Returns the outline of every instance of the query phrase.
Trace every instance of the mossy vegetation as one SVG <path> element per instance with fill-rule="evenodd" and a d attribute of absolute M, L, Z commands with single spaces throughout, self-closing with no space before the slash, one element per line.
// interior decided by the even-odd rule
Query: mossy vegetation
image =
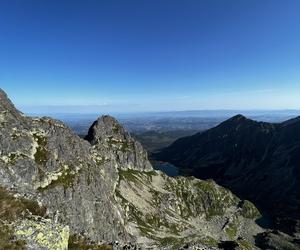
<path fill-rule="evenodd" d="M 32 135 L 35 141 L 36 141 L 38 145 L 37 150 L 34 156 L 35 156 L 35 160 L 37 164 L 39 164 L 43 165 L 47 162 L 48 158 L 48 153 L 46 149 L 47 141 L 46 137 L 42 136 L 39 134 L 36 133 Z"/>
<path fill-rule="evenodd" d="M 240 250 L 254 250 L 254 249 L 251 244 L 247 241 L 243 239 L 238 239 L 237 242 L 239 246 Z"/>
<path fill-rule="evenodd" d="M 171 249 L 177 250 L 181 248 L 185 243 L 185 242 L 184 238 L 168 237 L 160 238 L 156 237 L 155 239 L 160 245 L 160 247 L 171 247 Z"/>
<path fill-rule="evenodd" d="M 124 169 L 119 169 L 119 181 L 123 180 L 133 182 L 141 182 L 146 179 L 146 180 L 148 183 L 152 181 L 152 177 L 157 175 L 157 172 L 153 171 L 142 172 L 137 170 L 130 169 L 122 170 Z"/>
<path fill-rule="evenodd" d="M 149 214 L 144 217 L 144 221 L 146 225 L 152 229 L 159 230 L 157 229 L 164 228 L 164 231 L 165 229 L 167 233 L 174 235 L 179 235 L 178 225 L 174 223 L 171 223 L 163 217 L 156 214 Z"/>
<path fill-rule="evenodd" d="M 247 200 L 243 200 L 241 206 L 241 215 L 245 217 L 246 218 L 252 219 L 256 219 L 261 217 L 261 215 L 259 211 L 251 202 Z"/>
<path fill-rule="evenodd" d="M 201 243 L 207 246 L 212 247 L 217 247 L 218 245 L 217 239 L 216 241 L 214 238 L 207 236 L 199 241 L 201 242 Z"/>
<path fill-rule="evenodd" d="M 137 176 L 137 171 L 129 169 L 125 170 L 121 169 L 119 169 L 119 178 L 120 182 L 122 180 L 133 182 L 139 181 L 139 178 Z"/>
<path fill-rule="evenodd" d="M 62 175 L 58 177 L 58 179 L 51 182 L 51 184 L 47 187 L 52 188 L 55 186 L 60 185 L 66 188 L 73 186 L 74 181 L 76 176 L 76 173 L 73 171 L 69 169 L 65 169 L 67 170 L 62 171 Z"/>
<path fill-rule="evenodd" d="M 18 158 L 18 154 L 16 153 L 10 153 L 9 156 L 9 164 L 10 164 L 14 165 L 16 162 Z"/>
<path fill-rule="evenodd" d="M 24 217 L 27 211 L 34 215 L 40 216 L 44 216 L 46 212 L 46 208 L 44 207 L 39 206 L 39 204 L 35 201 L 30 200 L 22 197 L 17 198 L 15 197 L 4 188 L 0 186 L 0 219 L 3 220 L 11 222 L 17 219 L 22 218 Z"/>
<path fill-rule="evenodd" d="M 40 206 L 36 201 L 28 200 L 30 199 L 21 198 L 20 200 L 26 210 L 27 210 L 32 214 L 38 216 L 45 217 L 47 209 L 46 207 L 42 206 Z"/>
<path fill-rule="evenodd" d="M 226 226 L 225 231 L 227 235 L 230 240 L 234 240 L 237 236 L 239 228 L 240 223 L 238 218 L 234 218 L 234 220 L 229 222 Z"/>
<path fill-rule="evenodd" d="M 119 199 L 120 199 L 122 206 L 128 211 L 128 215 L 127 219 L 128 221 L 136 223 L 142 235 L 147 237 L 151 236 L 154 232 L 154 227 L 147 223 L 142 212 L 138 210 L 137 209 L 137 208 L 123 197 L 118 189 L 117 189 L 115 193 L 116 197 Z"/>
<path fill-rule="evenodd" d="M 114 124 L 112 130 L 114 133 L 117 133 L 122 131 L 122 126 L 119 124 Z"/>
<path fill-rule="evenodd" d="M 229 192 L 223 188 L 218 186 L 214 182 L 206 181 L 196 180 L 184 178 L 176 178 L 176 180 L 172 179 L 168 179 L 165 188 L 169 191 L 176 194 L 177 198 L 182 202 L 179 205 L 183 219 L 184 218 L 196 217 L 200 214 L 205 214 L 206 219 L 210 220 L 215 216 L 222 216 L 226 208 L 237 205 L 239 200 L 233 195 Z"/>
<path fill-rule="evenodd" d="M 154 233 L 155 227 L 152 226 L 146 222 L 143 214 L 139 211 L 131 204 L 129 204 L 128 209 L 129 207 L 130 215 L 129 220 L 137 223 L 137 225 L 139 228 L 143 236 L 150 237 L 151 239 L 151 235 Z"/>
<path fill-rule="evenodd" d="M 96 244 L 98 243 L 88 241 L 85 237 L 78 235 L 71 235 L 69 238 L 68 249 L 71 250 L 111 250 L 113 249 L 112 246 L 105 244 Z"/>
<path fill-rule="evenodd" d="M 6 164 L 8 164 L 5 166 L 11 165 L 15 165 L 17 163 L 18 159 L 22 157 L 26 157 L 26 155 L 20 152 L 11 152 L 9 153 L 7 154 L 9 155 L 3 155 L 1 158 L 2 161 Z"/>
<path fill-rule="evenodd" d="M 153 198 L 151 202 L 152 205 L 155 206 L 159 206 L 161 204 L 163 196 L 159 191 L 151 189 L 150 192 L 151 193 Z"/>
<path fill-rule="evenodd" d="M 119 170 L 119 182 L 116 193 L 121 200 L 122 205 L 127 214 L 128 221 L 136 224 L 142 235 L 157 242 L 162 247 L 175 247 L 172 249 L 178 249 L 188 242 L 199 243 L 211 247 L 217 247 L 219 242 L 214 237 L 199 235 L 189 236 L 189 240 L 185 242 L 180 236 L 186 229 L 191 228 L 190 221 L 200 216 L 208 221 L 208 224 L 213 223 L 213 218 L 219 216 L 223 217 L 227 213 L 231 218 L 223 229 L 229 240 L 237 240 L 241 224 L 240 219 L 241 213 L 245 213 L 245 217 L 250 218 L 257 216 L 256 209 L 251 203 L 246 202 L 242 205 L 240 200 L 228 190 L 219 186 L 213 181 L 203 181 L 192 178 L 182 178 L 184 177 L 171 178 L 157 172 L 144 172 L 128 169 L 130 170 Z M 134 199 L 135 195 L 144 195 L 148 197 L 145 205 L 145 209 L 140 208 L 134 204 Z M 122 192 L 133 192 L 133 198 L 126 199 L 122 196 Z M 241 249 L 248 250 L 247 241 L 240 240 Z M 122 180 L 128 183 L 127 187 L 129 191 L 122 191 Z M 131 185 L 135 187 L 143 185 L 143 190 L 140 192 L 134 188 L 130 189 Z M 168 218 L 174 218 L 174 216 L 181 219 L 177 221 Z M 235 212 L 231 211 L 234 206 L 238 210 Z M 161 236 L 159 232 L 166 236 Z M 151 209 L 147 210 L 150 205 Z"/>
<path fill-rule="evenodd" d="M 225 209 L 231 206 L 237 206 L 239 201 L 237 197 L 233 195 L 227 190 L 221 187 L 216 185 L 213 181 L 197 181 L 196 184 L 197 190 L 201 193 L 202 199 L 207 205 L 204 207 L 207 220 L 208 219 L 210 219 L 215 216 L 222 216 L 224 213 Z"/>
<path fill-rule="evenodd" d="M 54 188 L 57 186 L 62 186 L 66 189 L 73 186 L 74 183 L 76 179 L 76 177 L 78 173 L 77 171 L 73 170 L 74 169 L 68 166 L 64 166 L 57 176 L 57 178 L 52 180 L 50 184 L 45 187 L 40 187 L 37 189 L 41 192 L 50 189 Z"/>
<path fill-rule="evenodd" d="M 168 216 L 161 216 L 161 214 L 152 213 L 138 210 L 132 203 L 128 201 L 122 196 L 118 186 L 116 194 L 121 200 L 121 204 L 127 212 L 128 217 L 128 221 L 136 223 L 142 236 L 152 239 L 160 245 L 160 247 L 170 247 L 173 249 L 178 249 L 183 246 L 185 242 L 184 238 L 180 238 L 180 232 L 184 230 L 188 225 L 168 220 Z M 136 184 L 142 184 L 149 188 L 147 192 L 151 192 L 152 198 L 150 202 L 152 207 L 157 207 L 161 205 L 163 200 L 168 200 L 170 195 L 168 192 L 162 192 L 157 190 L 150 185 L 153 180 L 153 177 L 159 175 L 159 172 L 153 171 L 147 172 L 143 172 L 127 169 L 129 170 L 119 170 L 120 181 L 123 180 L 127 182 L 133 182 Z M 192 207 L 189 207 L 190 202 L 193 202 L 194 196 L 190 194 L 190 187 L 184 178 L 175 179 L 171 178 L 166 178 L 162 175 L 160 176 L 162 183 L 165 183 L 165 189 L 176 195 L 176 200 L 180 201 L 177 205 L 180 207 L 181 211 L 180 213 L 182 217 L 190 218 L 194 212 L 196 217 L 196 211 L 192 211 Z M 212 238 L 202 238 L 204 245 L 216 246 L 217 242 Z M 174 216 L 169 209 L 165 209 L 163 213 L 170 214 L 171 218 Z M 160 237 L 159 232 L 160 231 L 169 236 Z"/>
<path fill-rule="evenodd" d="M 10 226 L 5 224 L 4 223 L 0 221 L 0 249 L 9 250 L 25 250 L 26 248 L 26 242 L 22 240 L 17 240 L 14 235 L 14 232 Z"/>
<path fill-rule="evenodd" d="M 14 221 L 20 219 L 24 219 L 28 213 L 39 216 L 45 216 L 46 212 L 46 208 L 39 206 L 37 202 L 21 197 L 14 197 L 14 195 L 4 188 L 0 186 L 0 245 L 1 249 L 15 250 L 16 249 L 26 249 L 24 241 L 15 239 L 13 230 L 9 224 Z"/>
<path fill-rule="evenodd" d="M 110 147 L 114 147 L 114 148 L 123 152 L 123 153 L 130 152 L 133 147 L 134 143 L 128 140 L 115 139 L 113 136 L 109 136 L 107 139 L 107 142 Z"/>
<path fill-rule="evenodd" d="M 128 141 L 123 141 L 120 145 L 120 149 L 123 153 L 128 152 L 129 152 L 132 146 L 132 144 L 127 142 Z"/>
<path fill-rule="evenodd" d="M 25 158 L 28 156 L 24 154 L 24 153 L 16 151 L 17 152 L 11 152 L 6 156 L 2 156 L 2 161 L 3 161 L 7 164 L 9 164 L 6 166 L 10 165 L 14 165 L 18 162 L 17 161 L 23 158 Z"/>
<path fill-rule="evenodd" d="M 43 178 L 45 175 L 45 171 L 44 167 L 48 161 L 49 153 L 46 147 L 47 145 L 47 138 L 37 133 L 34 133 L 33 136 L 34 140 L 37 142 L 38 146 L 34 155 L 34 157 L 35 161 L 38 166 L 38 167 L 40 178 Z"/>

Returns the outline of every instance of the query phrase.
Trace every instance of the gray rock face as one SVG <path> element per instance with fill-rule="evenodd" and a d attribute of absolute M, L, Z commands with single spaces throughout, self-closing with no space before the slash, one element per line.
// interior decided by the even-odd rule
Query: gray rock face
<path fill-rule="evenodd" d="M 120 163 L 119 167 L 123 169 L 134 169 L 144 171 L 152 171 L 153 169 L 151 165 L 148 160 L 147 153 L 143 148 L 140 143 L 134 140 L 116 120 L 115 118 L 108 116 L 101 116 L 98 120 L 94 122 L 90 129 L 89 128 L 88 134 L 85 139 L 87 140 L 100 151 L 105 151 L 109 154 L 113 155 L 114 158 L 116 158 L 117 162 Z"/>
<path fill-rule="evenodd" d="M 81 233 L 96 241 L 108 241 L 121 240 L 128 241 L 131 237 L 125 232 L 121 222 L 120 213 L 114 200 L 114 186 L 116 185 L 118 176 L 116 167 L 117 161 L 104 152 L 99 152 L 86 141 L 80 138 L 61 122 L 47 118 L 30 118 L 24 117 L 16 110 L 11 102 L 7 98 L 2 92 L 0 110 L 2 110 L 0 128 L 1 151 L 0 160 L 0 185 L 18 192 L 23 195 L 39 201 L 48 208 L 49 217 L 57 217 L 60 222 L 70 226 L 71 232 L 76 233 Z"/>
<path fill-rule="evenodd" d="M 1 89 L 0 90 L 0 114 L 1 114 L 0 118 L 7 113 L 6 119 L 1 122 L 7 121 L 5 122 L 17 122 L 23 120 L 22 117 L 21 113 L 15 108 L 13 104 L 8 98 L 5 92 Z"/>
<path fill-rule="evenodd" d="M 67 230 L 70 235 L 79 235 L 96 242 L 120 242 L 116 249 L 126 244 L 137 245 L 142 248 L 149 247 L 153 249 L 178 249 L 188 243 L 195 250 L 197 245 L 205 249 L 216 249 L 220 240 L 236 240 L 240 246 L 253 246 L 254 241 L 253 236 L 264 231 L 254 222 L 260 215 L 258 211 L 250 202 L 241 201 L 227 190 L 213 183 L 187 178 L 173 179 L 158 171 L 154 171 L 147 158 L 147 154 L 140 144 L 134 140 L 114 118 L 107 116 L 100 117 L 91 127 L 85 141 L 79 137 L 63 123 L 49 118 L 32 118 L 26 117 L 16 110 L 3 91 L 0 91 L 0 186 L 20 196 L 33 201 L 46 208 L 46 217 L 53 222 L 53 235 L 60 235 Z M 30 222 L 20 225 L 28 231 L 33 222 L 30 216 L 23 219 Z M 29 246 L 38 246 L 38 238 L 30 237 Z M 15 235 L 22 240 L 21 233 L 15 229 Z M 64 248 L 66 234 L 61 237 Z M 55 248 L 48 249 L 65 249 L 61 247 Z"/>

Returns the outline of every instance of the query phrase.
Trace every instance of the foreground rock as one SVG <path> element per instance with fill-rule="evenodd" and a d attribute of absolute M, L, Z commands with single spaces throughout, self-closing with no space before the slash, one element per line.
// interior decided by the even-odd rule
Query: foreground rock
<path fill-rule="evenodd" d="M 99 118 L 92 126 L 85 140 L 80 138 L 61 122 L 48 118 L 29 118 L 17 111 L 4 93 L 0 90 L 0 178 L 1 196 L 0 209 L 1 228 L 0 233 L 1 243 L 15 249 L 149 249 L 218 249 L 225 242 L 231 241 L 240 249 L 254 249 L 255 235 L 264 232 L 254 221 L 261 216 L 257 209 L 248 201 L 241 201 L 229 191 L 209 181 L 203 181 L 192 178 L 171 178 L 158 171 L 153 170 L 146 153 L 138 142 L 134 141 L 131 137 L 114 118 L 107 116 Z"/>

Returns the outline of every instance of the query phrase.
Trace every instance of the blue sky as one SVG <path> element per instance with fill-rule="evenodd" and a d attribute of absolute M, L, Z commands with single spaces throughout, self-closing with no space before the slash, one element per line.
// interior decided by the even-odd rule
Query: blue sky
<path fill-rule="evenodd" d="M 38 110 L 48 112 L 52 110 L 65 112 L 76 109 L 83 112 L 108 111 L 117 111 L 121 112 L 138 111 L 205 109 L 300 109 L 300 1 L 296 0 L 131 0 L 74 0 L 70 1 L 66 0 L 2 0 L 0 4 L 0 87 L 4 89 L 15 103 L 24 111 Z"/>

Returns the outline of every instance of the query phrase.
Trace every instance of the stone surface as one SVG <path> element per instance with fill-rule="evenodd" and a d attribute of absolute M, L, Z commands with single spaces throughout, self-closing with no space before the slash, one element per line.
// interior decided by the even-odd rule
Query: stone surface
<path fill-rule="evenodd" d="M 69 230 L 68 226 L 63 226 L 58 224 L 51 220 L 47 219 L 35 218 L 25 219 L 18 221 L 14 223 L 14 228 L 17 239 L 26 241 L 27 249 L 33 249 L 31 250 L 39 249 L 43 249 L 48 250 L 46 249 L 57 250 L 64 250 L 68 249 L 69 234 Z"/>

